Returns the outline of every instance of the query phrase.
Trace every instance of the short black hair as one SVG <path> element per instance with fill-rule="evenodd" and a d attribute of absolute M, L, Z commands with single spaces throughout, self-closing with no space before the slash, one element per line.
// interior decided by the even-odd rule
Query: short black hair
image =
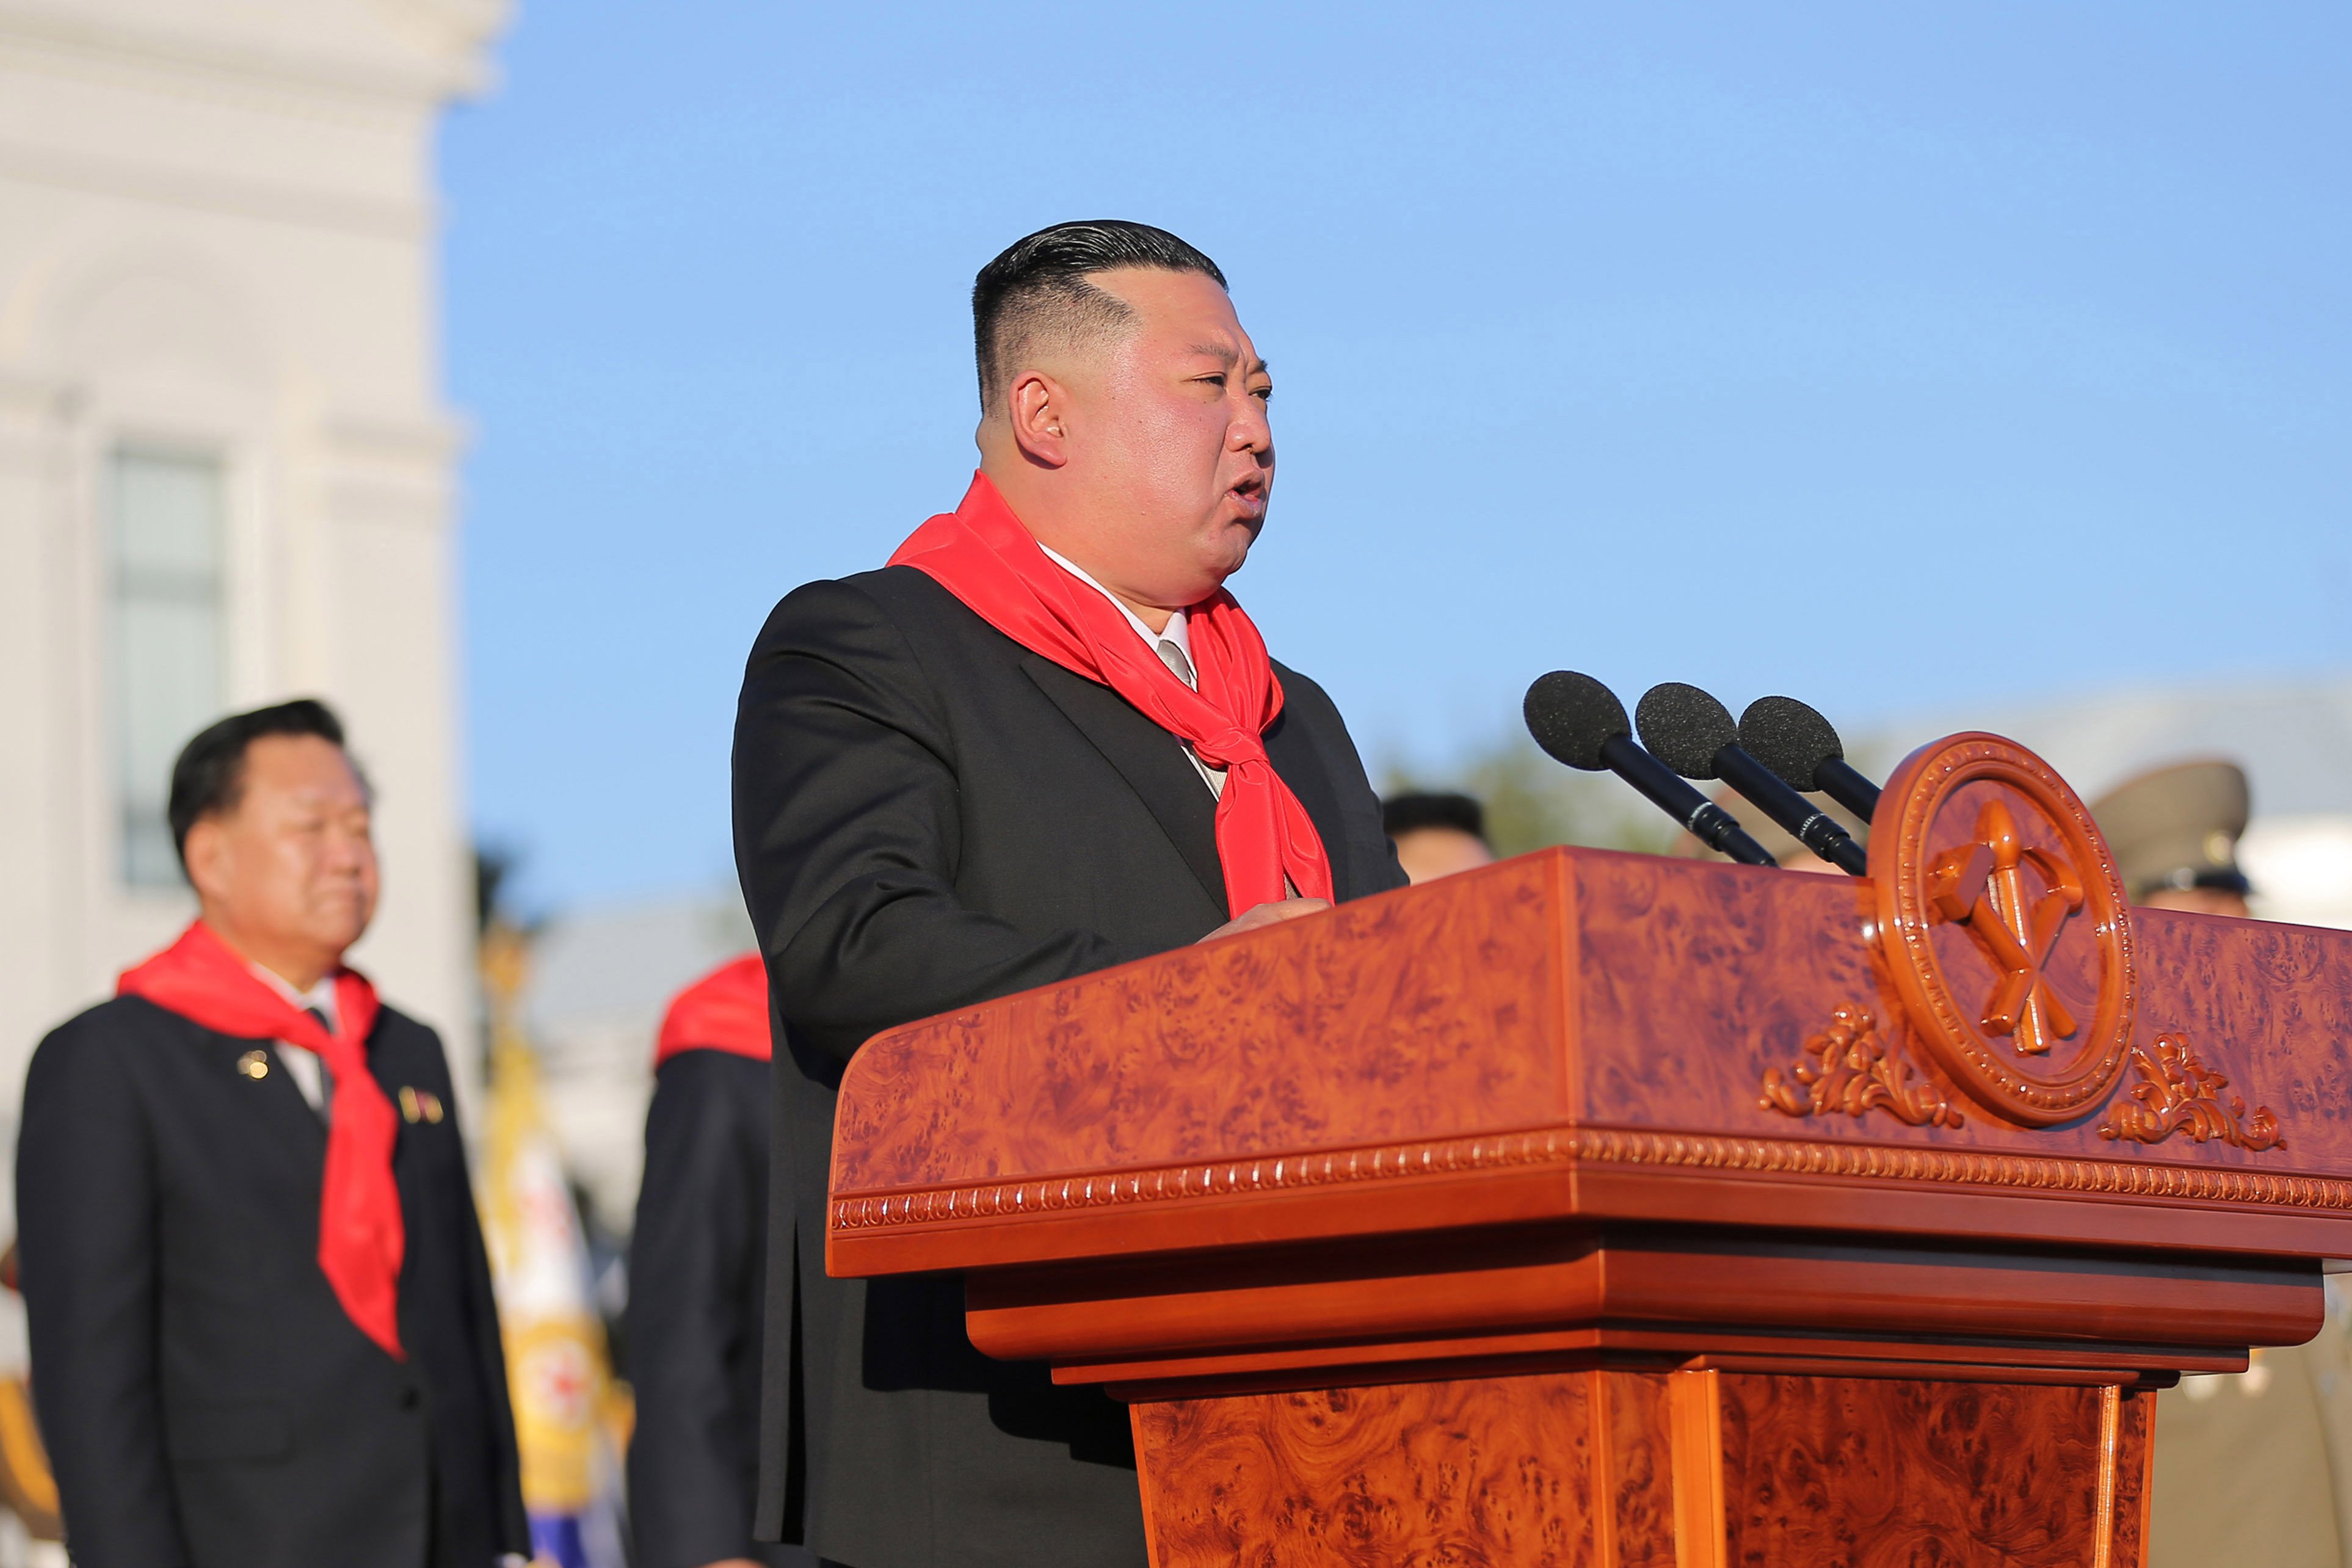
<path fill-rule="evenodd" d="M 1210 258 L 1172 233 L 1147 225 L 1116 219 L 1059 223 L 1018 240 L 980 270 L 972 289 L 976 359 L 982 411 L 990 407 L 1009 352 L 1025 343 L 1040 327 L 1055 323 L 1108 328 L 1125 323 L 1133 314 L 1120 300 L 1086 281 L 1090 275 L 1127 267 L 1208 275 L 1222 288 L 1228 287 L 1224 275 Z"/>
<path fill-rule="evenodd" d="M 1432 828 L 1455 829 L 1486 842 L 1484 808 L 1475 798 L 1458 793 L 1410 792 L 1390 796 L 1381 803 L 1383 832 L 1392 839 L 1410 832 Z"/>
<path fill-rule="evenodd" d="M 338 716 L 320 700 L 304 698 L 225 717 L 198 732 L 181 751 L 172 772 L 167 814 L 175 848 L 185 869 L 185 842 L 192 827 L 205 817 L 236 811 L 242 795 L 247 753 L 253 742 L 268 736 L 315 736 L 343 748 L 345 733 Z"/>

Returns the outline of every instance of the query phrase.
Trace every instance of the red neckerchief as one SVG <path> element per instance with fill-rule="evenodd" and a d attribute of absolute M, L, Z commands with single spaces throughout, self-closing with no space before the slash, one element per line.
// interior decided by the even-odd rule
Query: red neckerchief
<path fill-rule="evenodd" d="M 397 1325 L 398 1282 L 404 1249 L 404 1226 L 391 1161 L 398 1130 L 395 1111 L 369 1070 L 365 1047 L 380 1008 L 374 987 L 358 973 L 343 967 L 335 973 L 338 1030 L 331 1035 L 308 1010 L 294 1005 L 267 984 L 200 920 L 166 949 L 121 975 L 117 994 L 140 996 L 210 1030 L 236 1038 L 283 1042 L 312 1051 L 325 1062 L 334 1084 L 321 1196 L 318 1260 L 339 1301 L 354 1324 L 396 1359 L 404 1359 Z"/>
<path fill-rule="evenodd" d="M 655 1061 L 656 1068 L 681 1051 L 697 1048 L 711 1048 L 762 1061 L 772 1060 L 768 983 L 761 956 L 752 952 L 731 960 L 684 989 L 671 1001 L 659 1033 Z"/>
<path fill-rule="evenodd" d="M 1325 846 L 1305 808 L 1270 763 L 1261 736 L 1281 710 L 1282 693 L 1260 634 L 1234 600 L 1222 590 L 1187 613 L 1197 690 L 1184 685 L 1138 637 L 1116 605 L 1049 560 L 985 475 L 977 474 L 956 512 L 931 517 L 896 551 L 889 563 L 920 569 L 1013 641 L 1086 679 L 1108 687 L 1159 725 L 1190 744 L 1202 762 L 1227 773 L 1215 812 L 1216 843 L 1233 916 L 1286 897 L 1285 879 L 1303 896 L 1331 900 L 1334 885 Z"/>

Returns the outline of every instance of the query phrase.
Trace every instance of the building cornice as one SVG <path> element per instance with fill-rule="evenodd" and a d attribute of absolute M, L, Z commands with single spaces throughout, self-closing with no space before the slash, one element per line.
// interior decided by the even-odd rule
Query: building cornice
<path fill-rule="evenodd" d="M 495 72 L 482 47 L 496 31 L 507 10 L 503 0 L 404 0 L 401 8 L 415 12 L 449 39 L 441 52 L 422 48 L 377 58 L 273 45 L 262 39 L 163 26 L 41 0 L 0 0 L 0 40 L 123 61 L 189 75 L 373 98 L 415 107 L 429 107 L 449 99 L 479 95 L 495 84 Z"/>
<path fill-rule="evenodd" d="M 163 167 L 125 159 L 91 156 L 0 142 L 0 178 L 307 226 L 327 228 L 410 241 L 428 237 L 434 231 L 437 210 L 426 201 L 343 195 L 284 184 Z"/>

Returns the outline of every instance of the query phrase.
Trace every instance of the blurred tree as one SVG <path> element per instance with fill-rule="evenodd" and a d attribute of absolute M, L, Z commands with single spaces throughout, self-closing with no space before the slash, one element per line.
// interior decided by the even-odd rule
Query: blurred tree
<path fill-rule="evenodd" d="M 1391 760 L 1381 770 L 1384 795 L 1419 789 L 1457 789 L 1479 798 L 1486 809 L 1488 838 L 1497 855 L 1507 857 L 1554 845 L 1568 844 L 1651 853 L 1663 852 L 1675 837 L 1675 825 L 1612 774 L 1581 773 L 1566 767 L 1541 753 L 1524 734 L 1509 733 L 1464 757 L 1443 773 Z"/>
<path fill-rule="evenodd" d="M 510 850 L 478 843 L 474 849 L 477 937 L 489 931 L 494 921 L 507 918 L 507 894 L 517 858 Z"/>

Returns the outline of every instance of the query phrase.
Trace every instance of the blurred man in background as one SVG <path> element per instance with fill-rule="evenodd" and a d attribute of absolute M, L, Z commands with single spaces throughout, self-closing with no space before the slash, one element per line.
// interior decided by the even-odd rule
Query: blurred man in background
<path fill-rule="evenodd" d="M 1382 826 L 1411 883 L 1416 884 L 1492 863 L 1496 858 L 1486 836 L 1484 807 L 1467 794 L 1412 792 L 1389 796 L 1382 802 Z"/>
<path fill-rule="evenodd" d="M 2352 1537 L 2352 1339 L 2347 1336 L 2340 1302 L 2331 1289 L 2326 1320 L 2316 1338 L 2305 1345 L 2256 1349 L 2243 1374 L 2192 1375 L 2158 1395 L 2154 1446 L 2154 1500 L 2147 1557 L 2149 1568 L 2199 1568 L 2220 1562 L 2262 1563 L 2265 1568 L 2340 1568 Z M 2248 777 L 2233 762 L 2207 758 L 2141 773 L 2109 791 L 2090 805 L 2135 904 L 2244 918 L 2252 886 L 2234 858 L 2252 816 Z"/>
<path fill-rule="evenodd" d="M 656 1049 L 656 1086 L 646 1124 L 646 1156 L 631 1247 L 628 1328 L 636 1415 L 628 1459 L 630 1507 L 638 1568 L 801 1568 L 816 1561 L 799 1547 L 755 1542 L 751 1531 L 758 1482 L 763 1308 L 767 1288 L 772 1047 L 766 973 L 754 952 L 728 962 L 681 992 L 668 1006 Z M 792 1366 L 780 1367 L 776 1399 L 789 1400 Z"/>
<path fill-rule="evenodd" d="M 2132 901 L 2144 906 L 2241 917 L 2248 915 L 2251 883 L 2235 861 L 2236 848 L 2251 820 L 2251 796 L 2246 774 L 2237 764 L 2219 758 L 2185 762 L 2137 775 L 2110 790 L 2089 807 L 2115 857 Z"/>
<path fill-rule="evenodd" d="M 368 792 L 326 707 L 301 700 L 221 720 L 189 742 L 172 773 L 168 820 L 201 915 L 171 947 L 122 975 L 119 996 L 67 1022 L 42 1042 L 27 1071 L 17 1170 L 21 1262 L 36 1395 L 75 1562 L 84 1568 L 484 1568 L 529 1548 L 498 1321 L 444 1050 L 433 1031 L 389 1008 L 341 957 L 369 925 L 378 891 Z"/>

